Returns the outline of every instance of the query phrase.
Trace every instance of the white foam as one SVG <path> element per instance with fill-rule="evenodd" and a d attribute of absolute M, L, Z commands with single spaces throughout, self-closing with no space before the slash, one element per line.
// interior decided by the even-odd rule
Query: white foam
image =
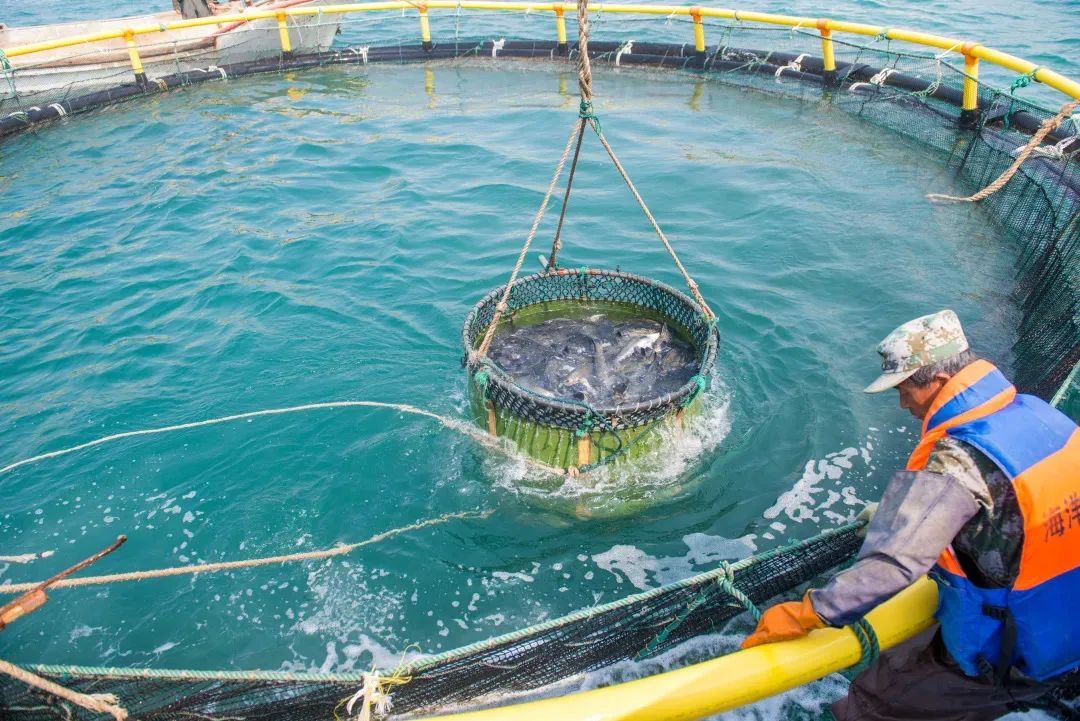
<path fill-rule="evenodd" d="M 699 458 L 715 449 L 731 430 L 730 405 L 727 393 L 720 388 L 703 396 L 700 411 L 687 419 L 685 428 L 680 429 L 671 424 L 663 424 L 656 431 L 662 438 L 656 449 L 628 462 L 598 468 L 581 477 L 555 476 L 528 463 L 515 451 L 504 445 L 505 453 L 492 454 L 485 460 L 486 470 L 495 480 L 497 486 L 525 498 L 535 498 L 568 511 L 580 512 L 586 507 L 586 515 L 614 515 L 636 511 L 644 504 L 656 503 L 685 493 L 688 473 Z"/>
<path fill-rule="evenodd" d="M 734 539 L 700 533 L 683 536 L 683 541 L 690 551 L 684 556 L 655 557 L 632 545 L 616 545 L 607 551 L 592 556 L 592 560 L 599 568 L 612 574 L 621 583 L 624 579 L 637 589 L 642 590 L 684 579 L 702 571 L 701 566 L 713 566 L 722 561 L 742 559 L 750 555 L 757 549 L 750 536 Z"/>
<path fill-rule="evenodd" d="M 797 524 L 807 521 L 820 524 L 824 518 L 834 523 L 842 523 L 854 517 L 856 510 L 864 506 L 866 501 L 859 498 L 854 486 L 842 484 L 849 473 L 873 470 L 871 435 L 859 447 L 849 447 L 827 454 L 823 459 L 811 459 L 806 462 L 801 476 L 789 490 L 782 493 L 775 503 L 762 513 L 766 520 L 774 521 L 782 516 Z M 782 534 L 786 529 L 786 524 L 774 522 L 769 527 L 774 531 Z M 832 508 L 842 499 L 844 508 L 842 513 Z M 768 538 L 772 534 L 762 534 Z"/>

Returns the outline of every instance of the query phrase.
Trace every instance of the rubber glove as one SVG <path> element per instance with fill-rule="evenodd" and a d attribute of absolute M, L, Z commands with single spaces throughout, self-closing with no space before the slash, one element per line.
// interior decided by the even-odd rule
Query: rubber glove
<path fill-rule="evenodd" d="M 806 635 L 812 630 L 827 626 L 814 611 L 808 592 L 801 601 L 781 603 L 766 610 L 762 615 L 754 632 L 743 641 L 741 648 L 746 649 L 757 645 L 798 638 Z"/>
<path fill-rule="evenodd" d="M 868 527 L 872 519 L 878 508 L 878 502 L 870 502 L 864 507 L 856 517 L 855 521 L 863 521 L 867 522 L 855 533 L 860 537 L 865 537 L 867 533 Z"/>

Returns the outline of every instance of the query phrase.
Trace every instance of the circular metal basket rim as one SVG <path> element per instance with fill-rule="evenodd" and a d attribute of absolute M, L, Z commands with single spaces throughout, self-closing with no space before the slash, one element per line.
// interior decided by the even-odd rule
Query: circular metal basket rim
<path fill-rule="evenodd" d="M 630 405 L 602 407 L 568 401 L 524 388 L 514 381 L 502 368 L 490 361 L 473 362 L 473 346 L 469 334 L 469 329 L 480 309 L 490 302 L 497 302 L 506 288 L 504 284 L 487 293 L 470 311 L 465 320 L 462 331 L 462 343 L 469 372 L 475 373 L 482 366 L 489 370 L 489 381 L 502 386 L 505 391 L 522 399 L 535 402 L 539 400 L 549 406 L 568 412 L 581 412 L 589 410 L 606 417 L 617 417 L 623 414 L 641 413 L 677 401 L 690 395 L 697 387 L 695 377 L 708 375 L 715 363 L 719 337 L 715 324 L 709 329 L 702 361 L 694 377 L 678 389 L 659 397 Z M 552 275 L 587 275 L 615 277 L 654 287 L 668 293 L 690 308 L 699 316 L 705 317 L 701 307 L 688 295 L 663 282 L 626 272 L 587 268 L 583 269 L 562 269 L 552 272 L 539 272 L 514 281 L 515 287 L 544 279 Z"/>

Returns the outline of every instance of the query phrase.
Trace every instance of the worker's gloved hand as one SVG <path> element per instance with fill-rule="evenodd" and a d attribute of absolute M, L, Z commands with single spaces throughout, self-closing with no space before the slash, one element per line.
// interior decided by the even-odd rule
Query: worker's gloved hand
<path fill-rule="evenodd" d="M 743 641 L 741 648 L 745 649 L 761 644 L 793 639 L 804 636 L 812 630 L 827 626 L 814 611 L 808 592 L 801 601 L 781 603 L 766 610 L 762 615 L 754 632 Z"/>
<path fill-rule="evenodd" d="M 876 502 L 870 502 L 864 507 L 856 517 L 855 522 L 865 521 L 865 525 L 859 528 L 857 532 L 856 532 L 859 537 L 865 537 L 870 522 L 877 510 L 879 504 Z"/>

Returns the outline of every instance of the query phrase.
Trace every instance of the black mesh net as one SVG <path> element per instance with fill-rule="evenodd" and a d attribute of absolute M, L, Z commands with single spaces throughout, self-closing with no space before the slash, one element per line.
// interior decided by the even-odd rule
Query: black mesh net
<path fill-rule="evenodd" d="M 385 672 L 409 679 L 391 688 L 394 713 L 412 713 L 476 701 L 489 694 L 531 690 L 623 660 L 642 658 L 663 652 L 697 635 L 719 631 L 725 622 L 746 610 L 724 587 L 725 578 L 757 605 L 788 591 L 850 559 L 862 542 L 854 524 L 670 585 L 590 609 Z M 212 672 L 37 666 L 29 669 L 80 693 L 114 693 L 133 718 L 175 721 L 203 718 L 221 719 L 241 717 L 247 721 L 286 719 L 319 721 L 346 714 L 340 708 L 362 685 L 361 674 L 307 674 L 260 672 Z M 90 719 L 95 715 L 0 674 L 0 707 L 7 710 L 6 718 L 23 720 Z"/>

